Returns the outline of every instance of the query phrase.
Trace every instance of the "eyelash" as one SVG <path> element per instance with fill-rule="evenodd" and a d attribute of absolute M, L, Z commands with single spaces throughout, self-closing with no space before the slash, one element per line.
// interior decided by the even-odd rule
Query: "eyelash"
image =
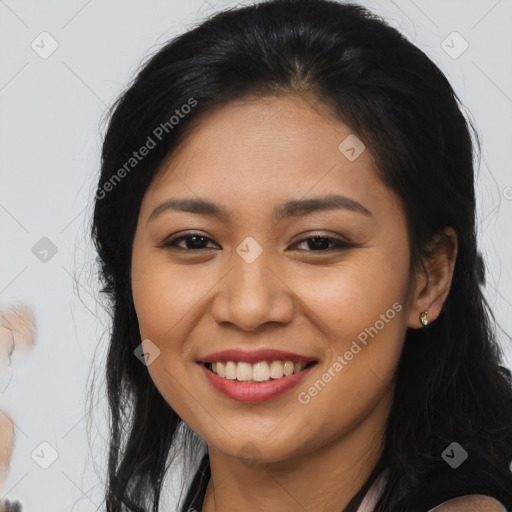
<path fill-rule="evenodd" d="M 355 247 L 357 245 L 337 238 L 325 236 L 313 236 L 304 238 L 294 243 L 294 245 L 301 244 L 310 240 L 327 240 L 330 242 L 334 242 L 335 246 L 327 249 L 316 250 L 308 250 L 304 252 L 312 252 L 324 254 L 339 250 L 344 250 Z M 197 252 L 209 249 L 207 248 L 193 249 L 189 249 L 177 246 L 177 243 L 195 237 L 203 238 L 208 241 L 213 241 L 209 238 L 201 234 L 193 233 L 180 236 L 166 240 L 157 246 L 160 248 L 165 248 L 169 249 L 174 248 L 184 251 L 191 252 Z"/>

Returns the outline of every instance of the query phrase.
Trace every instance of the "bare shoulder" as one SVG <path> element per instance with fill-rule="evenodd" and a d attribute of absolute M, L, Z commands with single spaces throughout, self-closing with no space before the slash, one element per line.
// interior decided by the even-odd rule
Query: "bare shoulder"
<path fill-rule="evenodd" d="M 483 495 L 468 495 L 452 499 L 445 502 L 430 510 L 429 512 L 507 512 L 504 506 L 497 500 L 491 497 Z"/>

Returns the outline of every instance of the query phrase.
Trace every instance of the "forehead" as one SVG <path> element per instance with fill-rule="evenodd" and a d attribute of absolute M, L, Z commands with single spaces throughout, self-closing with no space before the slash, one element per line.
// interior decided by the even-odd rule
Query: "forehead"
<path fill-rule="evenodd" d="M 327 108 L 310 99 L 293 96 L 282 96 L 234 101 L 206 113 L 195 121 L 182 145 L 168 157 L 146 193 L 144 203 L 154 205 L 171 197 L 182 197 L 212 198 L 237 212 L 251 208 L 256 212 L 267 206 L 275 212 L 274 205 L 292 199 L 323 196 L 336 193 L 383 208 L 396 201 L 391 192 L 382 184 L 375 171 L 374 160 L 369 149 L 362 145 L 355 148 L 359 154 L 356 158 L 347 158 L 346 147 L 359 143 L 349 126 L 333 118 Z"/>

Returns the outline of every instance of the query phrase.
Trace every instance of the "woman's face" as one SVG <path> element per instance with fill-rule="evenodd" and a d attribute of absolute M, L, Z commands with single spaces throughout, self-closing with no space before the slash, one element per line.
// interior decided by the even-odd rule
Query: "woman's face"
<path fill-rule="evenodd" d="M 373 414 L 381 425 L 392 401 L 393 376 L 398 363 L 407 327 L 420 327 L 412 301 L 406 219 L 397 196 L 377 178 L 371 153 L 352 135 L 350 128 L 295 96 L 232 102 L 208 114 L 161 170 L 143 197 L 133 248 L 132 281 L 133 297 L 145 350 L 151 354 L 147 370 L 164 399 L 209 446 L 229 456 L 244 458 L 250 452 L 265 461 L 284 460 L 325 447 L 348 433 Z M 162 206 L 171 199 L 212 202 L 226 216 L 218 216 L 198 207 L 192 212 Z M 201 361 L 212 361 L 211 353 L 236 349 L 245 353 L 221 355 L 228 378 L 212 374 Z M 301 367 L 275 362 L 301 359 L 317 362 L 294 376 L 276 376 Z M 267 349 L 286 351 L 294 355 L 264 354 L 254 356 L 264 364 L 248 365 L 254 352 Z M 266 380 L 272 370 L 270 383 L 232 380 L 233 370 L 239 379 Z M 320 206 L 326 198 L 336 196 L 329 208 Z M 165 247 L 166 241 L 186 236 L 190 237 Z"/>

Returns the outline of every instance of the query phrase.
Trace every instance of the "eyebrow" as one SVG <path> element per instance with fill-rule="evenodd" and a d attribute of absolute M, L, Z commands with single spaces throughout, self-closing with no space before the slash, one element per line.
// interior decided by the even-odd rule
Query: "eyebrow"
<path fill-rule="evenodd" d="M 274 215 L 276 219 L 281 220 L 285 218 L 306 215 L 316 212 L 338 209 L 343 209 L 363 214 L 367 216 L 372 216 L 371 212 L 359 202 L 353 199 L 340 195 L 332 195 L 323 197 L 288 201 L 274 207 Z M 168 199 L 157 207 L 151 214 L 148 219 L 148 223 L 163 212 L 168 210 L 181 211 L 191 213 L 218 217 L 223 220 L 227 220 L 231 217 L 228 211 L 223 207 L 207 200 L 192 198 L 185 198 L 181 199 Z"/>

